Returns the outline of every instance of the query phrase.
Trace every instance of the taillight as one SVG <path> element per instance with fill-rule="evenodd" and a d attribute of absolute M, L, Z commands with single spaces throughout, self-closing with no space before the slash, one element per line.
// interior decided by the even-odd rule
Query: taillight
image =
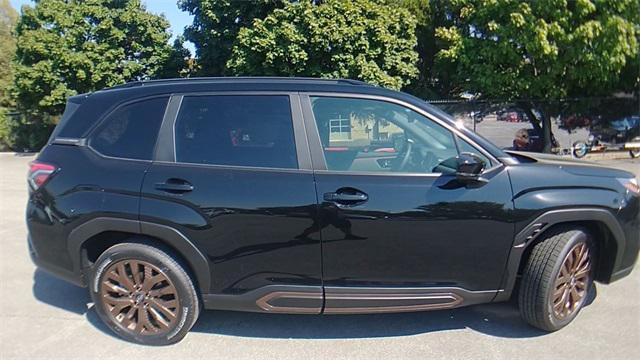
<path fill-rule="evenodd" d="M 34 161 L 29 164 L 30 166 L 27 179 L 32 189 L 36 190 L 46 183 L 52 174 L 57 170 L 56 166 L 42 162 Z"/>

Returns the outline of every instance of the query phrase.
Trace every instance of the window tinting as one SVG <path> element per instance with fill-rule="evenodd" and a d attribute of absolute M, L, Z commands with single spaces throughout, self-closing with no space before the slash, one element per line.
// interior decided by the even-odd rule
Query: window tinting
<path fill-rule="evenodd" d="M 298 168 L 289 100 L 289 96 L 225 96 L 192 96 L 184 98 L 175 125 L 176 161 L 190 163 L 277 168 Z"/>
<path fill-rule="evenodd" d="M 167 97 L 144 100 L 122 106 L 109 115 L 99 126 L 91 137 L 90 144 L 94 149 L 104 155 L 116 157 L 147 160 L 151 160 L 159 128 L 162 122 L 168 100 Z"/>

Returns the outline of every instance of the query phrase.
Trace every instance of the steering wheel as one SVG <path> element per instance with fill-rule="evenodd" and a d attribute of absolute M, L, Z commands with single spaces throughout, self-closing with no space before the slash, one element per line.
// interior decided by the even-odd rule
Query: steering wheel
<path fill-rule="evenodd" d="M 391 170 L 395 172 L 404 170 L 408 163 L 411 158 L 411 154 L 413 149 L 414 141 L 408 138 L 407 137 L 405 147 L 403 153 L 399 154 L 398 158 L 397 158 Z"/>

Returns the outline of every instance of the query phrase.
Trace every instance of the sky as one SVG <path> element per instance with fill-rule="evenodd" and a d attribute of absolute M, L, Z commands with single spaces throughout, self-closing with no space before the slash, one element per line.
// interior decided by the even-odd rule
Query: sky
<path fill-rule="evenodd" d="M 164 14 L 164 15 L 170 23 L 171 27 L 170 29 L 173 36 L 172 39 L 181 34 L 182 34 L 184 27 L 192 23 L 192 16 L 188 13 L 180 10 L 177 5 L 177 0 L 142 0 L 143 4 L 145 4 L 148 11 L 157 14 Z M 34 3 L 30 0 L 10 0 L 11 5 L 19 12 L 22 5 L 31 5 Z M 194 54 L 194 45 L 189 42 L 184 45 L 191 51 L 192 55 Z"/>

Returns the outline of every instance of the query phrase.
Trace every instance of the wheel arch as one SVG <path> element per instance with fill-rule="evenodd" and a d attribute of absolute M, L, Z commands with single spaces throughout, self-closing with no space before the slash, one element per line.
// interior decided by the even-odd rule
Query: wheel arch
<path fill-rule="evenodd" d="M 198 288 L 201 294 L 205 294 L 209 292 L 211 280 L 210 269 L 207 259 L 199 249 L 181 232 L 169 226 L 135 220 L 104 217 L 99 217 L 88 221 L 75 228 L 69 235 L 67 244 L 69 253 L 73 262 L 74 270 L 77 274 L 83 274 L 85 269 L 89 265 L 87 260 L 100 254 L 91 253 L 93 246 L 87 249 L 87 245 L 93 245 L 100 249 L 105 250 L 110 246 L 124 242 L 131 236 L 141 236 L 167 247 L 178 255 L 189 268 L 194 277 Z"/>
<path fill-rule="evenodd" d="M 600 208 L 567 208 L 547 211 L 528 224 L 517 234 L 507 262 L 502 284 L 502 290 L 493 301 L 503 301 L 509 299 L 515 287 L 519 273 L 531 250 L 544 236 L 558 227 L 572 225 L 587 228 L 594 238 L 598 251 L 595 280 L 604 283 L 610 283 L 614 270 L 618 267 L 623 255 L 625 247 L 625 237 L 622 228 L 610 211 Z"/>

